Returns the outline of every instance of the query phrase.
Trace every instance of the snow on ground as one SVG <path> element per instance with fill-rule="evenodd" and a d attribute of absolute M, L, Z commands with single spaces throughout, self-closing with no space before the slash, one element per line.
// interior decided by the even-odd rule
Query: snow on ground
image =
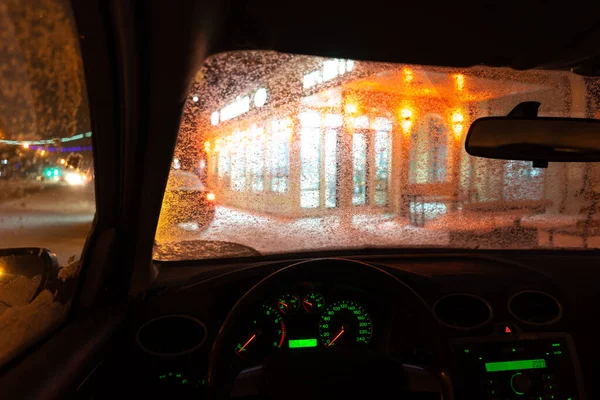
<path fill-rule="evenodd" d="M 380 246 L 443 245 L 449 243 L 447 234 L 440 232 L 432 232 L 425 229 L 409 226 L 406 220 L 397 219 L 392 214 L 357 214 L 350 216 L 333 216 L 291 219 L 279 218 L 273 216 L 253 214 L 249 212 L 223 206 L 217 206 L 215 218 L 209 227 L 194 235 L 193 239 L 227 241 L 247 245 L 264 254 L 271 253 Z M 177 241 L 181 238 L 171 237 Z"/>
<path fill-rule="evenodd" d="M 21 198 L 4 201 L 0 204 L 0 243 L 2 248 L 19 247 L 45 247 L 56 253 L 60 263 L 65 266 L 73 255 L 77 260 L 80 255 L 94 216 L 95 210 L 94 198 L 92 188 L 61 186 L 43 190 Z"/>

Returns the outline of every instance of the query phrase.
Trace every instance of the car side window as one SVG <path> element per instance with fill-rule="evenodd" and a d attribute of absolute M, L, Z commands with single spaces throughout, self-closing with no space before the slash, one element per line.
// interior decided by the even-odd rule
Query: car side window
<path fill-rule="evenodd" d="M 0 344 L 0 366 L 4 364 L 55 329 L 67 315 L 79 272 L 79 260 L 95 214 L 95 203 L 92 140 L 82 59 L 79 46 L 81 42 L 68 0 L 0 0 Z"/>

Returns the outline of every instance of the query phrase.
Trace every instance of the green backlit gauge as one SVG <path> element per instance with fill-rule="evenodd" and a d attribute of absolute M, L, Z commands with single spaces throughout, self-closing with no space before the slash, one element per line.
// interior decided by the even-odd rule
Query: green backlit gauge
<path fill-rule="evenodd" d="M 354 301 L 345 300 L 341 300 L 333 303 L 326 307 L 320 318 L 319 325 L 319 334 L 322 344 L 327 347 L 350 347 L 363 346 L 370 343 L 372 335 L 372 322 L 370 316 L 363 306 Z"/>
<path fill-rule="evenodd" d="M 257 363 L 261 362 L 273 352 L 281 348 L 284 344 L 286 333 L 286 328 L 281 314 L 272 305 L 264 304 L 252 322 L 247 334 L 245 334 L 235 347 L 235 353 L 242 358 L 251 363 Z"/>
<path fill-rule="evenodd" d="M 309 313 L 319 313 L 324 309 L 325 303 L 323 295 L 315 291 L 311 291 L 304 296 L 302 303 L 304 310 Z"/>
<path fill-rule="evenodd" d="M 300 303 L 299 297 L 297 295 L 288 292 L 281 295 L 277 298 L 277 306 L 280 312 L 287 315 L 294 314 L 299 309 Z"/>

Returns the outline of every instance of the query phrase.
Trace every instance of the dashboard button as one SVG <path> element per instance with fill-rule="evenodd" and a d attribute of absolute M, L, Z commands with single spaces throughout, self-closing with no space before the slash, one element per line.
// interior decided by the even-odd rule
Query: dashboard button
<path fill-rule="evenodd" d="M 555 379 L 555 375 L 553 374 L 543 374 L 542 376 L 542 380 L 545 381 L 550 381 Z"/>

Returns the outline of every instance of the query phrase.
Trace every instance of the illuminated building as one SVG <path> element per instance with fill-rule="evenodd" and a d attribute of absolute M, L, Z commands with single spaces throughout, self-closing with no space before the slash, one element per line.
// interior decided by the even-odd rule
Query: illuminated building
<path fill-rule="evenodd" d="M 457 74 L 440 68 L 413 66 L 385 66 L 348 60 L 307 58 L 313 66 L 294 76 L 289 75 L 292 68 L 282 68 L 281 75 L 274 74 L 201 115 L 209 184 L 218 192 L 218 197 L 223 204 L 245 209 L 287 216 L 306 216 L 329 215 L 334 209 L 343 212 L 388 213 L 405 216 L 409 213 L 412 200 L 427 203 L 442 213 L 461 208 L 463 204 L 497 200 L 540 200 L 548 197 L 543 170 L 535 170 L 523 162 L 496 162 L 469 157 L 464 150 L 464 141 L 470 122 L 486 115 L 505 115 L 520 101 L 528 100 L 531 93 L 537 99 L 564 96 L 567 91 L 551 82 L 539 82 L 527 77 L 511 80 L 493 79 L 467 71 Z M 518 174 L 522 179 L 511 179 Z"/>

